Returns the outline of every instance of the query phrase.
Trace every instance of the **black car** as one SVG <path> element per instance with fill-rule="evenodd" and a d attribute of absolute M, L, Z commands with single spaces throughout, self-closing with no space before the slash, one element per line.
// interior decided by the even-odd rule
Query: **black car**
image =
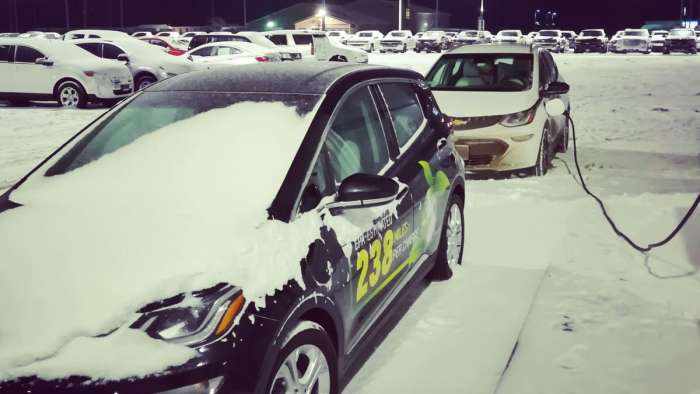
<path fill-rule="evenodd" d="M 694 55 L 697 54 L 697 44 L 694 30 L 690 29 L 672 29 L 666 38 L 664 49 L 664 54 L 667 55 L 673 52 L 681 52 Z"/>
<path fill-rule="evenodd" d="M 582 30 L 580 34 L 575 39 L 573 44 L 574 52 L 579 53 L 592 52 L 607 53 L 608 49 L 607 44 L 607 38 L 604 30 L 600 29 L 590 29 L 586 30 Z"/>
<path fill-rule="evenodd" d="M 465 186 L 463 163 L 450 140 L 451 120 L 442 114 L 420 74 L 411 71 L 374 66 L 312 63 L 239 66 L 203 73 L 190 73 L 164 80 L 145 89 L 96 120 L 0 197 L 0 223 L 37 208 L 36 204 L 23 205 L 22 190 L 49 179 L 59 185 L 72 171 L 98 171 L 100 160 L 114 160 L 123 148 L 131 155 L 146 140 L 173 122 L 188 122 L 200 116 L 219 116 L 216 122 L 239 134 L 240 119 L 226 117 L 226 109 L 236 104 L 279 103 L 310 120 L 307 130 L 267 129 L 265 119 L 253 119 L 246 124 L 258 124 L 261 132 L 281 137 L 296 132 L 302 142 L 290 162 L 267 211 L 268 221 L 289 227 L 306 215 L 320 216 L 318 237 L 298 263 L 299 279 L 292 279 L 267 293 L 264 302 L 246 302 L 246 284 L 222 282 L 216 286 L 145 303 L 129 327 L 144 332 L 156 340 L 184 344 L 196 350 L 196 356 L 183 364 L 160 373 L 114 381 L 72 376 L 54 380 L 25 377 L 0 383 L 0 394 L 11 393 L 337 393 L 349 380 L 351 366 L 374 348 L 376 335 L 385 335 L 387 319 L 403 297 L 426 276 L 449 279 L 453 267 L 461 261 L 463 247 Z M 213 184 L 225 183 L 228 177 L 256 176 L 251 170 L 277 160 L 271 152 L 257 151 L 249 168 L 200 174 Z M 161 186 L 158 178 L 143 190 L 135 190 L 128 204 L 138 204 Z M 201 190 L 186 190 L 193 203 L 217 201 Z M 109 178 L 117 185 L 135 169 L 114 165 L 123 176 Z M 355 234 L 337 225 L 341 221 L 352 222 Z M 163 335 L 165 326 L 188 333 Z M 182 190 L 171 191 L 178 194 L 191 186 L 187 178 L 182 178 Z M 78 238 L 83 231 L 102 231 L 72 228 Z M 279 263 L 297 269 L 297 261 Z M 254 270 L 260 262 L 244 262 Z M 237 218 L 227 218 L 235 230 Z M 52 264 L 61 264 L 59 255 Z M 206 142 L 220 145 L 228 141 Z M 132 252 L 124 249 L 125 259 Z"/>

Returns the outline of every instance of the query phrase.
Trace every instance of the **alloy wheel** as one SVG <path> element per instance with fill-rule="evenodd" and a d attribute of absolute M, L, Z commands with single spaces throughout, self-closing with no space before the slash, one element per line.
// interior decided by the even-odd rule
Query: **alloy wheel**
<path fill-rule="evenodd" d="M 453 204 L 450 209 L 447 220 L 446 237 L 447 235 L 447 247 L 446 254 L 448 266 L 452 268 L 459 264 L 459 258 L 460 258 L 464 241 L 462 215 L 458 204 Z"/>
<path fill-rule="evenodd" d="M 61 89 L 59 96 L 60 98 L 60 102 L 63 107 L 73 108 L 77 107 L 80 100 L 80 94 L 76 88 L 72 86 L 67 86 Z"/>
<path fill-rule="evenodd" d="M 331 383 L 330 368 L 323 352 L 317 346 L 310 344 L 305 344 L 293 350 L 282 363 L 275 375 L 271 389 L 269 394 L 329 394 L 331 389 Z"/>

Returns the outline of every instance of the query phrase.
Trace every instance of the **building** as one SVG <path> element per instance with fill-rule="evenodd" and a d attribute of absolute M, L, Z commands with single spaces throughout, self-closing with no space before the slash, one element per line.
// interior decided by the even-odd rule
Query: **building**
<path fill-rule="evenodd" d="M 325 23 L 325 30 L 340 30 L 348 32 L 355 32 L 359 30 L 377 30 L 385 32 L 398 28 L 399 4 L 394 0 L 358 0 L 344 5 L 332 4 L 326 4 L 325 13 L 321 12 L 319 2 L 309 2 L 299 3 L 247 23 L 246 29 L 261 31 L 281 29 L 321 29 Z M 435 10 L 428 8 L 411 4 L 409 0 L 404 0 L 403 23 L 404 29 L 409 29 L 413 31 L 423 31 L 438 26 L 450 26 L 450 17 L 449 13 L 440 12 L 436 18 Z"/>

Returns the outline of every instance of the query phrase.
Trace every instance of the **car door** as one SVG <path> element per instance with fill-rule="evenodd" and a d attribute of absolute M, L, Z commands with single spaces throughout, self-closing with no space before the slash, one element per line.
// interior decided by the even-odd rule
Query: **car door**
<path fill-rule="evenodd" d="M 347 267 L 335 267 L 334 270 L 346 270 L 345 285 L 337 287 L 336 300 L 344 311 L 343 316 L 348 354 L 357 345 L 385 309 L 400 286 L 407 259 L 411 251 L 410 236 L 413 232 L 412 200 L 407 185 L 402 185 L 396 199 L 384 205 L 347 209 L 327 216 L 324 220 L 335 233 L 344 253 Z M 381 118 L 373 95 L 367 85 L 348 91 L 331 117 L 323 145 L 328 157 L 331 177 L 337 185 L 349 176 L 360 173 L 385 176 L 391 160 L 385 125 Z"/>
<path fill-rule="evenodd" d="M 35 63 L 37 59 L 47 57 L 36 49 L 27 45 L 17 45 L 14 59 L 15 69 L 14 69 L 17 82 L 21 84 L 19 92 L 34 94 L 52 94 L 55 80 L 54 73 L 54 65 L 48 66 Z"/>
<path fill-rule="evenodd" d="M 14 70 L 15 66 L 12 61 L 14 56 L 15 46 L 8 44 L 0 44 L 0 75 L 14 75 Z M 14 93 L 19 92 L 17 89 L 17 83 L 16 78 L 0 78 L 0 93 Z"/>
<path fill-rule="evenodd" d="M 435 105 L 429 101 L 424 89 L 414 81 L 380 83 L 378 87 L 385 104 L 385 112 L 390 121 L 392 133 L 397 152 L 394 162 L 387 174 L 409 185 L 413 205 L 414 221 L 414 230 L 411 235 L 411 251 L 408 257 L 408 268 L 405 272 L 406 280 L 411 279 L 420 269 L 424 261 L 437 250 L 450 187 L 449 179 L 455 176 L 457 171 L 455 157 L 451 154 L 452 150 L 447 139 L 436 130 L 428 117 Z"/>

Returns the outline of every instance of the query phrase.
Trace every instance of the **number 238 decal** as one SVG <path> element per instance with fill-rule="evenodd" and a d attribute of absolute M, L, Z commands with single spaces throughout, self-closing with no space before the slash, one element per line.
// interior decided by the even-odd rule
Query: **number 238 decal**
<path fill-rule="evenodd" d="M 390 272 L 394 258 L 393 253 L 394 233 L 392 229 L 389 229 L 385 232 L 382 240 L 376 239 L 370 244 L 369 249 L 365 248 L 358 250 L 357 256 L 356 267 L 360 274 L 356 292 L 356 302 L 361 301 L 367 294 L 370 288 L 375 288 L 379 282 L 379 278 L 387 276 Z"/>

